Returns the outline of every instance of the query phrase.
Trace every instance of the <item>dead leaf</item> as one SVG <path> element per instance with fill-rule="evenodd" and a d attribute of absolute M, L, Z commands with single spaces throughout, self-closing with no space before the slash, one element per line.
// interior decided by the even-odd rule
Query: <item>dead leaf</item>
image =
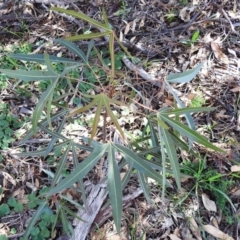
<path fill-rule="evenodd" d="M 240 86 L 238 86 L 230 90 L 231 91 L 237 93 L 235 92 L 240 92 Z"/>
<path fill-rule="evenodd" d="M 197 224 L 197 223 L 193 217 L 192 217 L 189 219 L 190 223 L 190 228 L 195 237 L 199 240 L 202 240 L 200 233 L 200 230 Z"/>
<path fill-rule="evenodd" d="M 232 237 L 227 234 L 226 234 L 217 228 L 211 225 L 203 225 L 204 230 L 213 236 L 220 239 L 225 240 L 235 240 Z"/>
<path fill-rule="evenodd" d="M 219 229 L 219 226 L 218 221 L 216 217 L 213 217 L 211 220 L 212 224 L 217 228 Z"/>
<path fill-rule="evenodd" d="M 5 179 L 11 183 L 15 186 L 16 186 L 16 182 L 10 174 L 6 172 L 2 171 L 2 174 L 4 178 Z"/>
<path fill-rule="evenodd" d="M 229 63 L 229 59 L 228 58 L 221 50 L 219 44 L 214 41 L 211 41 L 211 47 L 213 51 L 215 56 L 217 59 L 225 64 L 228 64 Z"/>
<path fill-rule="evenodd" d="M 202 196 L 202 200 L 205 208 L 209 211 L 217 212 L 217 208 L 215 202 L 209 199 L 207 195 L 203 193 Z"/>
<path fill-rule="evenodd" d="M 220 49 L 219 44 L 215 43 L 217 42 L 211 41 L 211 47 L 214 53 L 215 57 L 219 60 L 221 59 L 221 55 L 222 53 Z"/>
<path fill-rule="evenodd" d="M 189 229 L 190 228 L 184 227 L 181 229 L 181 235 L 184 240 L 194 240 L 192 235 Z"/>
<path fill-rule="evenodd" d="M 234 56 L 235 57 L 237 57 L 236 52 L 233 50 L 228 48 L 228 52 Z"/>
<path fill-rule="evenodd" d="M 231 166 L 231 172 L 240 172 L 240 166 L 238 165 L 233 165 L 235 166 Z"/>
<path fill-rule="evenodd" d="M 240 196 L 240 189 L 237 190 L 232 194 L 232 198 L 239 198 Z"/>
<path fill-rule="evenodd" d="M 129 23 L 125 21 L 124 22 L 126 23 L 125 32 L 124 30 L 124 35 L 127 35 L 129 33 L 130 29 L 130 23 Z"/>
<path fill-rule="evenodd" d="M 190 20 L 190 16 L 191 12 L 193 12 L 195 8 L 196 7 L 191 6 L 193 7 L 185 7 L 180 11 L 179 16 L 184 22 L 188 22 Z"/>
<path fill-rule="evenodd" d="M 176 236 L 177 235 L 170 234 L 169 236 L 171 240 L 182 240 Z"/>

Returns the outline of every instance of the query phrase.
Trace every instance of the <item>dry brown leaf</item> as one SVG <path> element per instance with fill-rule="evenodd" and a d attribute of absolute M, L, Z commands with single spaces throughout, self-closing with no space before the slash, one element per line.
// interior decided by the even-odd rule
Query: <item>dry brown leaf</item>
<path fill-rule="evenodd" d="M 232 237 L 227 234 L 226 234 L 217 228 L 211 225 L 203 225 L 204 230 L 213 236 L 220 239 L 225 240 L 235 240 Z"/>
<path fill-rule="evenodd" d="M 175 235 L 174 234 L 170 234 L 169 236 L 171 240 L 182 240 L 179 238 Z"/>
<path fill-rule="evenodd" d="M 240 172 L 240 166 L 238 165 L 235 165 L 231 166 L 231 172 Z"/>
<path fill-rule="evenodd" d="M 236 92 L 240 92 L 240 86 L 238 86 L 234 88 L 229 91 Z"/>
<path fill-rule="evenodd" d="M 217 228 L 219 229 L 219 226 L 218 221 L 216 217 L 213 217 L 211 220 L 212 224 Z"/>
<path fill-rule="evenodd" d="M 193 217 L 192 217 L 189 219 L 190 223 L 190 228 L 195 237 L 199 240 L 202 240 L 200 233 L 200 230 L 197 224 L 197 223 Z"/>
<path fill-rule="evenodd" d="M 211 47 L 214 53 L 215 57 L 219 60 L 221 60 L 222 51 L 221 50 L 218 43 L 214 42 L 215 41 L 211 41 Z"/>
<path fill-rule="evenodd" d="M 130 29 L 130 23 L 129 23 L 125 21 L 124 22 L 126 23 L 125 32 L 124 30 L 124 35 L 127 35 L 129 33 Z"/>
<path fill-rule="evenodd" d="M 219 44 L 214 41 L 211 41 L 211 47 L 213 51 L 215 56 L 217 59 L 225 64 L 228 64 L 229 63 L 229 59 L 228 58 L 221 50 Z"/>
<path fill-rule="evenodd" d="M 2 171 L 2 174 L 4 178 L 5 179 L 11 183 L 15 186 L 16 186 L 16 182 L 10 174 L 6 172 Z"/>
<path fill-rule="evenodd" d="M 237 190 L 232 194 L 232 198 L 239 198 L 240 196 L 240 189 Z"/>
<path fill-rule="evenodd" d="M 209 199 L 207 195 L 203 193 L 202 196 L 202 200 L 205 208 L 209 211 L 217 212 L 217 208 L 215 202 Z"/>
<path fill-rule="evenodd" d="M 195 8 L 196 7 L 191 6 L 193 7 L 185 7 L 180 11 L 179 16 L 183 21 L 188 22 L 190 20 L 190 16 L 191 12 L 193 12 Z"/>

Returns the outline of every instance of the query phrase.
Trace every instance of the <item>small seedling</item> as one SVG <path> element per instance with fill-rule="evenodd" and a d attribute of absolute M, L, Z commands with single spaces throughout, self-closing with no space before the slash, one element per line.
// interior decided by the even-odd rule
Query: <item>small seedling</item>
<path fill-rule="evenodd" d="M 193 46 L 196 41 L 197 43 L 197 41 L 199 37 L 200 31 L 198 30 L 196 30 L 193 34 L 190 40 L 183 40 L 185 39 L 181 40 L 181 43 L 191 46 Z"/>

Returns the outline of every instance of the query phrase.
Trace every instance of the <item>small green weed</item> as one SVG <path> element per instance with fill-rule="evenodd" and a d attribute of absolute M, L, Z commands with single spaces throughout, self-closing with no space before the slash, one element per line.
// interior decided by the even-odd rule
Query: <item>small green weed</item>
<path fill-rule="evenodd" d="M 197 41 L 199 37 L 200 31 L 198 30 L 196 30 L 193 34 L 191 38 L 192 39 L 186 40 L 183 39 L 182 38 L 181 43 L 191 46 L 193 46 L 196 41 L 197 43 Z"/>
<path fill-rule="evenodd" d="M 0 217 L 2 217 L 8 215 L 10 212 L 12 210 L 17 213 L 22 212 L 24 208 L 23 209 L 23 204 L 16 200 L 16 199 L 12 197 L 10 198 L 9 198 L 8 202 L 0 205 Z"/>
<path fill-rule="evenodd" d="M 181 166 L 183 173 L 184 173 L 191 176 L 195 179 L 195 184 L 193 188 L 197 192 L 198 190 L 211 192 L 215 200 L 217 205 L 222 211 L 226 211 L 226 203 L 230 201 L 230 200 L 227 196 L 227 194 L 230 189 L 230 188 L 235 182 L 231 176 L 226 176 L 222 174 L 221 174 L 216 170 L 212 168 L 209 168 L 206 163 L 206 158 L 202 159 L 200 158 L 199 162 L 193 163 L 187 160 L 183 162 L 182 168 Z"/>
<path fill-rule="evenodd" d="M 172 11 L 168 11 L 170 12 L 165 15 L 165 16 L 169 22 L 172 22 L 177 15 L 175 10 L 170 10 Z"/>
<path fill-rule="evenodd" d="M 19 121 L 19 119 L 11 114 L 9 111 L 9 107 L 7 104 L 1 103 L 0 104 L 0 148 L 3 149 L 7 149 L 11 143 L 15 141 L 14 134 L 14 130 L 16 130 L 20 128 L 23 124 L 23 122 Z"/>
<path fill-rule="evenodd" d="M 205 103 L 205 99 L 201 96 L 203 95 L 199 94 L 197 95 L 191 100 L 190 107 L 202 107 Z"/>

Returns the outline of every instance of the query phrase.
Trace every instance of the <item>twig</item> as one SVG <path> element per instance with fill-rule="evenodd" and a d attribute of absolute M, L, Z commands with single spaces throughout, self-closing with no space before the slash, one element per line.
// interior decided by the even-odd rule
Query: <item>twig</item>
<path fill-rule="evenodd" d="M 154 77 L 149 74 L 143 69 L 139 67 L 138 67 L 131 62 L 125 55 L 122 59 L 122 60 L 127 67 L 132 71 L 133 71 L 143 78 L 145 80 L 150 82 L 154 85 L 161 87 L 162 83 Z"/>
<path fill-rule="evenodd" d="M 93 187 L 88 197 L 86 205 L 86 209 L 80 209 L 77 214 L 80 218 L 84 220 L 84 223 L 83 221 L 79 221 L 75 219 L 74 222 L 76 225 L 72 238 L 69 240 L 85 240 L 86 237 L 89 232 L 89 230 L 104 201 L 107 196 L 106 185 L 102 184 L 99 183 Z"/>
<path fill-rule="evenodd" d="M 232 31 L 233 32 L 239 36 L 239 34 L 235 29 L 235 28 L 230 19 L 228 15 L 224 9 L 223 8 L 223 7 L 217 4 L 213 3 L 215 7 L 216 6 L 218 8 L 221 13 L 222 13 L 229 23 Z"/>

